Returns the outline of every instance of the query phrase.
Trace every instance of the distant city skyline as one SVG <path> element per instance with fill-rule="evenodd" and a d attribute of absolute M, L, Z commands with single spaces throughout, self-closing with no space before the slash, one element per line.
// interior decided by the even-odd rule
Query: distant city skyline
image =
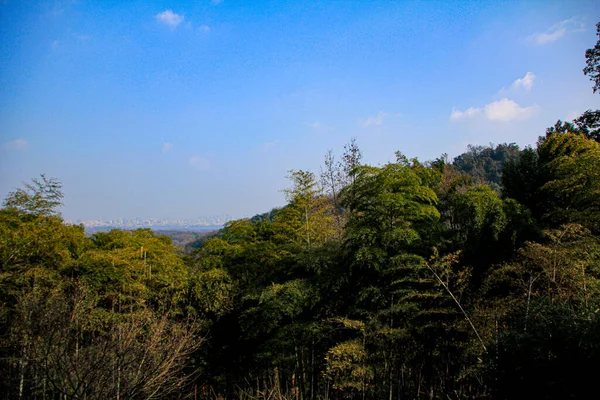
<path fill-rule="evenodd" d="M 130 219 L 126 218 L 118 218 L 107 220 L 86 220 L 66 221 L 75 224 L 83 224 L 86 228 L 105 227 L 191 227 L 195 226 L 202 227 L 210 227 L 221 226 L 230 221 L 238 219 L 231 215 L 220 216 L 200 217 L 193 219 L 172 219 L 150 218 L 140 218 L 138 217 Z"/>
<path fill-rule="evenodd" d="M 599 108 L 598 96 L 592 93 L 592 84 L 583 73 L 585 50 L 596 44 L 595 28 L 600 12 L 600 1 L 403 1 L 333 2 L 197 0 L 192 2 L 146 1 L 137 0 L 113 2 L 6 0 L 0 6 L 0 198 L 42 173 L 63 181 L 65 198 L 62 213 L 67 221 L 145 218 L 192 219 L 201 214 L 249 217 L 284 205 L 287 170 L 309 170 L 318 175 L 325 154 L 330 148 L 339 157 L 350 138 L 356 137 L 367 164 L 380 165 L 393 160 L 395 151 L 426 161 L 447 153 L 451 158 L 465 151 L 468 144 L 511 143 L 530 145 L 559 119 L 571 120 L 586 110 Z"/>

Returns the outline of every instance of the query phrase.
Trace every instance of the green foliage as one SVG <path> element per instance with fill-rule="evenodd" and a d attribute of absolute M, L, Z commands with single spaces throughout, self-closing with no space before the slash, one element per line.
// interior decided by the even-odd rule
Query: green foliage
<path fill-rule="evenodd" d="M 194 337 L 198 324 L 184 319 L 184 315 L 189 273 L 169 238 L 155 235 L 151 230 L 140 230 L 133 232 L 113 231 L 86 237 L 83 227 L 65 224 L 55 209 L 63 198 L 58 181 L 43 177 L 8 195 L 0 212 L 0 299 L 0 366 L 5 378 L 0 388 L 4 398 L 58 397 L 100 399 L 109 397 L 132 398 L 150 398 L 180 391 L 186 383 L 187 359 L 202 341 Z"/>
<path fill-rule="evenodd" d="M 514 262 L 502 266 L 491 275 L 488 284 L 492 293 L 505 304 L 503 314 L 497 316 L 496 322 L 505 327 L 497 335 L 493 353 L 489 359 L 488 383 L 495 398 L 506 399 L 524 395 L 550 399 L 573 398 L 584 398 L 593 388 L 590 371 L 600 356 L 600 348 L 597 344 L 600 331 L 597 309 L 600 305 L 600 243 L 598 238 L 580 225 L 571 224 L 545 232 L 545 240 L 540 243 L 528 243 L 520 252 Z M 516 388 L 514 382 L 528 383 Z M 530 383 L 535 387 L 535 392 L 528 389 Z"/>
<path fill-rule="evenodd" d="M 586 110 L 581 116 L 574 120 L 574 123 L 577 125 L 578 129 L 586 138 L 600 142 L 600 110 Z"/>
<path fill-rule="evenodd" d="M 437 198 L 434 190 L 425 184 L 415 169 L 408 165 L 393 163 L 380 168 L 368 167 L 358 167 L 356 182 L 342 193 L 346 196 L 343 203 L 351 212 L 347 228 L 347 241 L 349 245 L 356 248 L 356 258 L 359 263 L 366 263 L 377 269 L 382 267 L 384 253 L 396 252 L 408 246 L 418 246 L 422 233 L 439 219 L 439 213 L 436 208 Z"/>
<path fill-rule="evenodd" d="M 454 214 L 451 221 L 453 229 L 458 234 L 458 240 L 471 243 L 484 235 L 488 235 L 496 239 L 507 223 L 502 208 L 502 202 L 496 193 L 488 185 L 476 185 L 468 188 L 463 193 L 457 194 L 450 200 L 454 202 Z"/>
<path fill-rule="evenodd" d="M 587 138 L 600 143 L 600 110 L 591 110 L 591 109 L 584 112 L 582 115 L 571 122 L 565 122 L 558 120 L 553 127 L 547 128 L 546 133 L 546 138 L 555 133 L 574 133 L 581 134 Z"/>
<path fill-rule="evenodd" d="M 289 398 L 434 399 L 461 398 L 578 398 L 587 390 L 600 355 L 600 238 L 600 144 L 589 138 L 595 123 L 591 112 L 582 123 L 559 124 L 532 149 L 508 145 L 473 147 L 449 164 L 447 155 L 425 164 L 396 152 L 396 161 L 377 167 L 361 164 L 361 154 L 354 140 L 346 148 L 340 165 L 326 158 L 327 195 L 323 195 L 311 171 L 290 171 L 291 186 L 284 191 L 289 204 L 252 218 L 232 221 L 186 257 L 169 238 L 145 229 L 130 231 L 115 230 L 86 237 L 83 227 L 65 224 L 55 210 L 62 195 L 57 181 L 44 179 L 10 194 L 0 212 L 0 368 L 5 378 L 0 389 L 5 398 L 63 397 L 76 398 Z"/>
<path fill-rule="evenodd" d="M 212 314 L 218 317 L 230 311 L 233 305 L 233 298 L 235 291 L 235 287 L 229 274 L 223 269 L 216 268 L 206 271 L 198 272 L 192 276 L 192 291 L 194 298 L 193 305 L 196 310 L 208 314 Z"/>
<path fill-rule="evenodd" d="M 321 244 L 333 235 L 334 223 L 332 210 L 327 198 L 320 193 L 313 173 L 305 171 L 289 171 L 290 175 L 288 177 L 292 182 L 292 188 L 284 190 L 289 204 L 280 211 L 274 219 L 274 227 L 279 241 L 291 243 L 309 248 L 313 245 Z"/>
<path fill-rule="evenodd" d="M 284 321 L 291 321 L 298 317 L 301 313 L 310 309 L 316 300 L 315 296 L 316 294 L 311 285 L 307 282 L 303 280 L 292 280 L 281 284 L 274 283 L 264 288 L 258 297 L 252 296 L 249 298 L 256 301 L 256 306 L 249 308 L 242 317 L 246 324 L 249 331 L 257 330 L 255 334 L 268 333 L 282 325 Z M 256 323 L 260 320 L 260 324 Z"/>
<path fill-rule="evenodd" d="M 519 147 L 514 143 L 509 144 L 499 144 L 494 147 L 491 143 L 489 147 L 468 145 L 468 151 L 456 157 L 453 162 L 454 167 L 471 177 L 475 183 L 488 185 L 499 192 L 505 164 L 509 163 L 517 157 L 519 153 Z"/>
<path fill-rule="evenodd" d="M 333 382 L 333 388 L 343 392 L 365 392 L 370 385 L 374 377 L 374 372 L 372 366 L 367 363 L 367 352 L 360 340 L 350 340 L 339 344 L 329 349 L 325 358 L 326 364 L 325 377 Z"/>
<path fill-rule="evenodd" d="M 57 209 L 62 203 L 63 194 L 61 182 L 55 178 L 47 178 L 43 173 L 39 179 L 34 177 L 30 183 L 25 183 L 25 189 L 20 188 L 13 192 L 10 192 L 4 200 L 3 205 L 6 209 L 19 211 L 36 216 L 61 216 Z"/>
<path fill-rule="evenodd" d="M 550 204 L 545 218 L 555 226 L 565 223 L 581 223 L 596 232 L 600 232 L 600 171 L 598 167 L 600 163 L 600 143 L 589 140 L 579 135 L 566 133 L 561 135 L 552 135 L 541 143 L 538 150 L 542 162 L 548 175 L 548 179 L 540 189 Z"/>
<path fill-rule="evenodd" d="M 124 231 L 116 230 L 106 233 L 101 232 L 93 235 L 92 240 L 95 246 L 82 256 L 74 271 L 103 295 L 106 302 L 123 309 L 143 307 L 148 303 L 161 308 L 170 309 L 183 301 L 188 285 L 188 273 L 181 258 L 175 253 L 175 249 L 168 237 L 157 235 L 149 229 L 139 229 L 135 231 Z"/>
<path fill-rule="evenodd" d="M 599 39 L 593 48 L 587 49 L 585 54 L 586 62 L 586 66 L 583 70 L 584 74 L 587 75 L 594 84 L 593 89 L 594 93 L 600 90 L 600 22 L 596 24 L 597 31 L 597 35 Z"/>
<path fill-rule="evenodd" d="M 506 164 L 502 180 L 502 189 L 503 197 L 515 199 L 520 203 L 532 210 L 538 210 L 541 199 L 540 189 L 545 181 L 540 163 L 538 152 L 530 148 L 524 148 L 517 158 L 511 161 Z"/>

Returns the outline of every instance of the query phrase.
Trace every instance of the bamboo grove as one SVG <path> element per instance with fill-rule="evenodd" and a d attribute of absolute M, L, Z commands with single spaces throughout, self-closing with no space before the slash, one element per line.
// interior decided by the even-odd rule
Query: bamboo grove
<path fill-rule="evenodd" d="M 521 149 L 514 144 L 470 148 L 452 161 L 446 156 L 425 163 L 396 152 L 395 161 L 379 166 L 366 165 L 355 140 L 350 141 L 338 160 L 330 150 L 318 176 L 308 171 L 290 171 L 285 206 L 254 217 L 231 222 L 189 255 L 174 246 L 169 238 L 145 229 L 85 235 L 83 227 L 65 223 L 56 209 L 63 202 L 60 181 L 43 175 L 7 196 L 0 212 L 0 341 L 1 397 L 9 399 L 142 399 L 175 398 L 212 399 L 544 399 L 591 398 L 600 360 L 600 111 L 588 111 L 571 123 L 558 121 L 534 146 Z M 597 48 L 586 55 L 595 90 L 599 87 Z"/>

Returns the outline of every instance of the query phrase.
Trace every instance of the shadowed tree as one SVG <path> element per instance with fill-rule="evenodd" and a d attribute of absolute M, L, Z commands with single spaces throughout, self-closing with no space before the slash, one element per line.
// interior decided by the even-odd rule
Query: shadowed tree
<path fill-rule="evenodd" d="M 585 54 L 586 62 L 586 66 L 583 70 L 584 74 L 587 75 L 594 84 L 593 89 L 594 93 L 600 90 L 600 22 L 598 22 L 596 26 L 597 30 L 596 31 L 599 39 L 593 48 L 587 49 Z"/>

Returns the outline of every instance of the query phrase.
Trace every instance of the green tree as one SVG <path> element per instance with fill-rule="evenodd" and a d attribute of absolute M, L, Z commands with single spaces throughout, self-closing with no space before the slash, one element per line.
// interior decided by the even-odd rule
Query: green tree
<path fill-rule="evenodd" d="M 595 232 L 600 232 L 600 173 L 598 167 L 600 163 L 600 143 L 587 139 L 581 135 L 571 134 L 554 134 L 541 142 L 538 147 L 539 156 L 548 178 L 541 188 L 548 204 L 545 219 L 555 227 L 565 223 L 580 223 Z"/>
<path fill-rule="evenodd" d="M 538 213 L 539 207 L 542 201 L 542 196 L 540 189 L 547 179 L 544 175 L 540 161 L 538 152 L 534 149 L 528 147 L 522 150 L 518 157 L 508 163 L 505 168 L 502 180 L 502 193 L 504 198 L 511 198 L 516 200 L 530 209 L 535 215 L 539 217 Z"/>
<path fill-rule="evenodd" d="M 287 241 L 309 249 L 328 240 L 334 234 L 334 221 L 332 208 L 327 198 L 320 193 L 313 172 L 301 171 L 289 171 L 289 178 L 292 183 L 292 187 L 284 191 L 289 204 L 280 211 L 274 221 L 274 228 L 278 233 L 278 238 L 283 241 Z"/>
<path fill-rule="evenodd" d="M 336 162 L 332 150 L 328 150 L 325 156 L 323 168 L 321 170 L 321 184 L 325 191 L 326 195 L 331 197 L 332 207 L 332 212 L 335 218 L 336 228 L 337 233 L 340 234 L 342 226 L 342 216 L 339 195 L 344 183 L 344 175 L 341 164 Z"/>
<path fill-rule="evenodd" d="M 342 182 L 344 182 L 344 186 L 346 186 L 354 183 L 357 173 L 356 168 L 361 165 L 362 153 L 358 145 L 356 137 L 352 137 L 350 141 L 344 146 L 344 152 L 342 156 L 342 160 L 341 167 L 343 174 Z"/>
<path fill-rule="evenodd" d="M 189 286 L 188 271 L 169 238 L 156 235 L 148 229 L 132 232 L 114 231 L 96 234 L 93 238 L 86 237 L 83 227 L 64 223 L 56 209 L 62 198 L 59 181 L 42 176 L 41 180 L 34 179 L 33 183 L 8 195 L 0 212 L 0 296 L 1 300 L 0 351 L 0 367 L 4 376 L 0 389 L 6 398 L 56 398 L 61 395 L 70 398 L 151 398 L 179 390 L 186 381 L 184 371 L 188 357 L 201 341 L 194 337 L 197 326 L 186 318 L 185 304 Z"/>
<path fill-rule="evenodd" d="M 495 191 L 500 191 L 500 187 L 504 166 L 519 155 L 519 147 L 514 143 L 510 144 L 501 144 L 494 146 L 490 144 L 490 146 L 468 146 L 468 151 L 458 156 L 454 159 L 453 164 L 456 168 L 471 177 L 476 184 L 485 184 L 490 185 Z"/>
<path fill-rule="evenodd" d="M 61 182 L 55 178 L 47 178 L 43 173 L 39 179 L 34 177 L 30 183 L 25 183 L 25 189 L 20 188 L 8 194 L 3 203 L 4 208 L 11 210 L 15 210 L 38 216 L 61 216 L 56 208 L 61 207 L 63 195 Z"/>
<path fill-rule="evenodd" d="M 600 110 L 593 110 L 589 109 L 580 116 L 571 122 L 564 122 L 560 120 L 557 121 L 554 126 L 546 129 L 546 137 L 547 137 L 555 133 L 576 133 L 584 135 L 586 138 L 600 142 Z"/>
<path fill-rule="evenodd" d="M 459 315 L 450 297 L 445 293 L 426 266 L 425 261 L 432 253 L 430 246 L 440 228 L 436 191 L 442 181 L 440 171 L 422 166 L 416 159 L 410 161 L 398 153 L 396 162 L 377 168 L 366 166 L 359 166 L 354 184 L 344 190 L 353 190 L 353 196 L 345 198 L 345 207 L 350 210 L 345 239 L 350 275 L 348 292 L 356 293 L 356 300 L 348 307 L 347 316 L 363 324 L 368 359 L 377 372 L 374 377 L 372 397 L 379 398 L 401 391 L 416 397 L 421 391 L 435 393 L 440 389 L 439 381 L 451 382 L 455 372 L 448 374 L 447 363 L 441 360 L 451 352 L 449 343 L 439 339 L 447 335 L 452 322 Z M 400 389 L 393 383 L 403 374 L 403 383 Z"/>
<path fill-rule="evenodd" d="M 574 122 L 577 126 L 578 130 L 585 136 L 589 139 L 594 140 L 597 142 L 600 142 L 600 110 L 591 110 L 591 109 L 584 112 L 581 116 L 574 120 Z"/>
<path fill-rule="evenodd" d="M 490 324 L 490 336 L 496 340 L 488 361 L 488 381 L 494 398 L 507 399 L 523 396 L 551 399 L 574 398 L 585 398 L 587 393 L 593 392 L 593 370 L 600 353 L 600 347 L 597 340 L 600 336 L 600 327 L 598 315 L 600 282 L 600 250 L 598 238 L 580 225 L 570 224 L 558 228 L 545 231 L 543 240 L 537 243 L 529 242 L 520 250 L 517 258 L 495 270 L 488 279 L 489 291 L 486 300 L 490 303 L 501 303 L 501 311 Z M 520 381 L 524 385 L 513 385 Z"/>
<path fill-rule="evenodd" d="M 600 22 L 596 24 L 597 31 L 597 35 L 599 39 L 593 48 L 587 49 L 585 54 L 586 62 L 586 66 L 583 70 L 584 74 L 589 77 L 594 84 L 593 89 L 594 93 L 600 90 Z"/>

